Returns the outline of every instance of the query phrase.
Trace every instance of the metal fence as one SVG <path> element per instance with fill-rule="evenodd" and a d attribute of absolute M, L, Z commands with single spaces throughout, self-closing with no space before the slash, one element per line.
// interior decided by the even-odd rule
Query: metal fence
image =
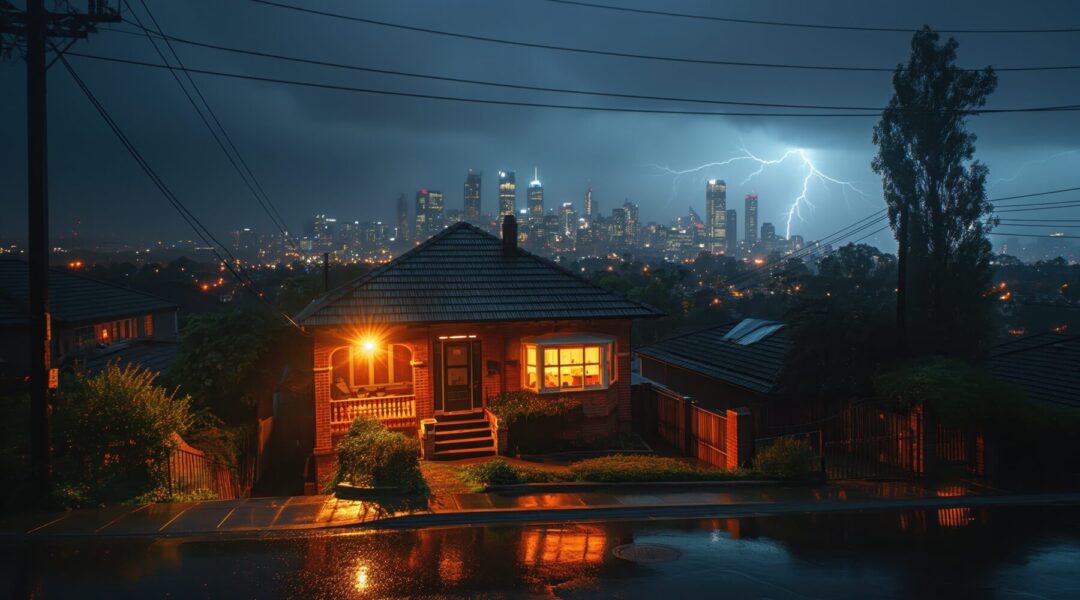
<path fill-rule="evenodd" d="M 228 465 L 210 459 L 205 456 L 182 449 L 176 449 L 170 454 L 168 484 L 170 494 L 174 496 L 208 492 L 213 493 L 218 499 L 233 499 L 242 497 L 242 490 L 239 480 L 233 468 Z"/>

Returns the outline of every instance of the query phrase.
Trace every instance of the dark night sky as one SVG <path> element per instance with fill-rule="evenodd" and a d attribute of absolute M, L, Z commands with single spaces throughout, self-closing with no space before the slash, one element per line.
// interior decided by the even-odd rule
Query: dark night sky
<path fill-rule="evenodd" d="M 391 219 L 396 194 L 427 187 L 445 191 L 447 208 L 461 208 L 464 176 L 469 167 L 484 171 L 483 211 L 495 212 L 497 170 L 517 170 L 520 207 L 533 167 L 539 167 L 548 206 L 581 199 L 590 184 L 604 214 L 627 198 L 641 205 L 641 219 L 666 221 L 690 206 L 703 210 L 705 178 L 724 178 L 729 184 L 729 206 L 742 212 L 742 195 L 759 192 L 762 221 L 784 222 L 784 214 L 801 187 L 806 170 L 796 159 L 770 168 L 749 183 L 741 183 L 758 165 L 745 161 L 673 179 L 648 165 L 685 169 L 735 156 L 742 145 L 761 158 L 775 158 L 789 148 L 805 148 L 817 167 L 832 178 L 855 181 L 866 197 L 814 182 L 809 198 L 817 207 L 791 230 L 813 240 L 882 207 L 880 182 L 870 169 L 872 119 L 743 118 L 602 113 L 476 105 L 339 92 L 196 75 L 199 85 L 292 228 L 316 211 L 347 219 Z M 668 63 L 510 47 L 330 19 L 239 0 L 147 1 L 167 33 L 200 41 L 390 69 L 556 87 L 733 100 L 883 106 L 891 94 L 890 74 L 762 69 Z M 525 41 L 642 53 L 748 61 L 890 67 L 908 58 L 910 34 L 825 31 L 738 25 L 609 12 L 532 0 L 378 0 L 360 2 L 322 0 L 303 4 L 325 10 L 438 29 Z M 192 235 L 119 144 L 59 65 L 49 75 L 52 224 L 54 236 L 71 231 L 77 219 L 82 237 L 149 242 Z M 269 231 L 270 223 L 230 167 L 167 71 L 74 58 L 70 61 L 179 197 L 217 233 L 239 225 Z M 1080 26 L 1080 5 L 1070 1 L 1023 3 L 1001 0 L 916 0 L 903 2 L 754 0 L 728 2 L 636 0 L 632 5 L 702 14 L 836 24 L 975 28 Z M 970 123 L 979 136 L 977 156 L 991 167 L 991 197 L 1080 185 L 1080 113 L 977 116 Z M 511 91 L 291 64 L 177 45 L 186 66 L 376 88 L 461 96 L 609 106 L 630 105 L 670 108 L 741 109 Z M 0 201 L 4 206 L 0 240 L 23 239 L 25 227 L 25 70 L 20 59 L 0 63 Z M 960 35 L 959 63 L 973 67 L 1080 64 L 1080 34 L 1033 35 Z M 1080 104 L 1080 71 L 1001 73 L 989 108 Z M 146 39 L 105 31 L 75 46 L 81 52 L 158 61 Z M 1080 217 L 1079 208 L 1033 214 L 1038 217 Z M 872 241 L 890 246 L 887 233 Z"/>

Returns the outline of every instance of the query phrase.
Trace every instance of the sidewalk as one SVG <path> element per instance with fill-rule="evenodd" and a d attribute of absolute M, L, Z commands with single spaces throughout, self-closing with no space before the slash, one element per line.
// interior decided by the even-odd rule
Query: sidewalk
<path fill-rule="evenodd" d="M 115 507 L 0 519 L 0 537 L 132 536 L 265 535 L 305 530 L 359 526 L 399 528 L 506 522 L 668 518 L 778 514 L 784 512 L 817 512 L 933 508 L 959 506 L 1032 505 L 1080 505 L 1080 494 L 979 495 L 957 485 L 933 490 L 904 482 L 831 484 L 813 487 L 757 486 L 748 485 L 693 489 L 677 486 L 657 486 L 644 489 L 611 488 L 607 491 L 518 491 L 447 495 L 431 498 L 425 510 L 394 510 L 370 501 L 343 500 L 330 496 L 303 496 Z"/>

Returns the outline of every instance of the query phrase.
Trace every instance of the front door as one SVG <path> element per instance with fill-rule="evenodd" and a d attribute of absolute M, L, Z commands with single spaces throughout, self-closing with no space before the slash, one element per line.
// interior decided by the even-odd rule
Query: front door
<path fill-rule="evenodd" d="M 458 412 L 474 410 L 482 405 L 478 389 L 479 379 L 477 375 L 479 356 L 479 340 L 449 340 L 442 343 L 442 411 L 447 412 Z"/>

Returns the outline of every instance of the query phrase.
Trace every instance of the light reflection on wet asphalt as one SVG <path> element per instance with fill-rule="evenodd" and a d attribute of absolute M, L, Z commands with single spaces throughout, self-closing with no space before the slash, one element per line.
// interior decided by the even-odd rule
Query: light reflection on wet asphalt
<path fill-rule="evenodd" d="M 279 539 L 136 539 L 0 542 L 1 576 L 9 597 L 79 598 L 86 597 L 216 597 L 245 598 L 340 597 L 467 597 L 662 598 L 677 600 L 694 597 L 753 598 L 880 598 L 907 597 L 1080 598 L 1080 509 L 951 509 L 847 514 L 819 514 L 703 520 L 460 527 L 406 531 L 357 532 L 332 535 L 314 533 Z"/>

